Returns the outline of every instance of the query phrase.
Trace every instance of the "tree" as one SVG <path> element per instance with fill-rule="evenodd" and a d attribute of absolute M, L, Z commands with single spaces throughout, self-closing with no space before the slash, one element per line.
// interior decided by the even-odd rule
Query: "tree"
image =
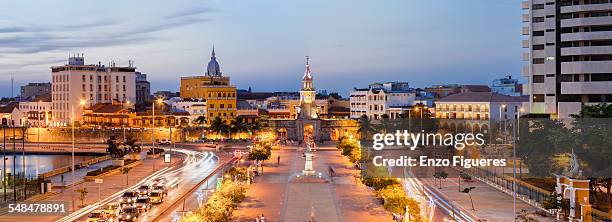
<path fill-rule="evenodd" d="M 474 205 L 473 200 L 470 193 L 474 188 L 475 190 L 475 187 L 467 187 L 469 188 L 465 188 L 460 192 L 465 193 L 469 196 L 471 203 L 472 210 L 476 211 L 475 210 L 475 209 Z"/>
<path fill-rule="evenodd" d="M 139 152 L 141 151 L 141 147 L 136 144 L 137 143 L 137 139 L 131 136 L 129 136 L 125 139 L 127 140 L 123 143 L 129 148 L 130 152 L 130 153 Z"/>
<path fill-rule="evenodd" d="M 445 180 L 448 176 L 448 173 L 444 171 L 439 171 L 435 173 L 434 173 L 433 177 L 439 180 L 439 189 L 442 189 L 442 183 L 441 183 L 444 178 Z"/>
<path fill-rule="evenodd" d="M 111 157 L 116 158 L 120 158 L 124 156 L 125 154 L 118 146 L 112 138 L 110 138 L 106 141 L 107 147 L 107 151 Z"/>
<path fill-rule="evenodd" d="M 271 147 L 268 145 L 264 146 L 259 146 L 253 147 L 253 149 L 249 152 L 248 159 L 251 160 L 255 160 L 256 162 L 256 166 L 258 165 L 259 161 L 262 161 L 262 173 L 263 171 L 263 161 L 267 160 L 270 158 L 271 154 Z"/>
<path fill-rule="evenodd" d="M 78 197 L 81 202 L 81 207 L 85 206 L 84 205 L 84 200 L 86 196 L 88 193 L 87 188 L 83 188 L 75 190 L 75 192 L 79 193 L 79 197 Z"/>
<path fill-rule="evenodd" d="M 129 178 L 128 174 L 131 169 L 130 167 L 124 167 L 122 170 L 122 174 L 126 175 L 126 185 L 130 184 L 129 183 Z"/>
<path fill-rule="evenodd" d="M 224 120 L 223 120 L 218 116 L 214 118 L 210 125 L 210 129 L 214 132 L 220 135 L 225 135 L 229 134 L 230 130 L 230 126 L 226 124 Z"/>
<path fill-rule="evenodd" d="M 410 218 L 410 221 L 421 221 L 420 210 L 419 203 L 415 200 L 411 198 L 407 197 L 403 188 L 400 184 L 393 184 L 395 185 L 390 185 L 381 190 L 377 191 L 377 195 L 384 200 L 383 208 L 391 212 L 398 214 L 403 215 L 407 207 Z"/>
<path fill-rule="evenodd" d="M 247 132 L 249 130 L 249 126 L 244 120 L 242 117 L 236 117 L 230 121 L 230 131 L 235 134 L 239 134 L 238 135 L 243 132 Z"/>
<path fill-rule="evenodd" d="M 376 133 L 376 129 L 367 116 L 364 113 L 359 120 L 360 125 L 358 130 L 358 134 L 359 132 L 361 136 L 360 136 L 362 140 L 365 140 L 369 138 L 368 136 L 372 133 Z"/>
<path fill-rule="evenodd" d="M 200 116 L 199 116 L 194 120 L 194 124 L 195 123 L 199 125 L 205 125 L 206 121 L 206 116 L 202 115 Z"/>

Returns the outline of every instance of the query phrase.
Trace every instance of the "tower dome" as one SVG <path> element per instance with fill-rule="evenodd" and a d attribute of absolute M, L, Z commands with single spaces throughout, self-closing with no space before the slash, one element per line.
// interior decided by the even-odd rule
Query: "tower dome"
<path fill-rule="evenodd" d="M 211 76 L 221 76 L 222 74 L 220 70 L 220 67 L 216 59 L 215 53 L 214 46 L 213 46 L 211 59 L 208 64 L 207 67 L 206 75 Z"/>

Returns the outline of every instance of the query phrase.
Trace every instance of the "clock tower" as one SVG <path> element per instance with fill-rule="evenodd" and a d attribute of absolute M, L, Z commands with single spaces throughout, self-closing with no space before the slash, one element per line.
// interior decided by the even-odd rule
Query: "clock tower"
<path fill-rule="evenodd" d="M 315 102 L 316 93 L 315 89 L 313 85 L 313 79 L 310 68 L 309 63 L 309 58 L 307 55 L 306 60 L 306 64 L 305 71 L 304 75 L 302 79 L 302 87 L 300 91 L 300 109 L 299 118 L 309 119 L 313 119 L 318 118 Z"/>

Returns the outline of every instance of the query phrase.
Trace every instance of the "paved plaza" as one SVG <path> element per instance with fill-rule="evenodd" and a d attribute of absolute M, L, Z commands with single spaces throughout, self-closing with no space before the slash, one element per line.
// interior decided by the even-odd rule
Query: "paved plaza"
<path fill-rule="evenodd" d="M 263 175 L 256 177 L 255 182 L 248 191 L 246 200 L 242 202 L 234 213 L 235 221 L 253 221 L 256 216 L 264 215 L 268 221 L 306 221 L 310 220 L 321 221 L 390 221 L 391 217 L 375 199 L 373 192 L 355 180 L 353 174 L 357 172 L 344 157 L 340 155 L 340 151 L 316 151 L 313 161 L 313 166 L 315 171 L 322 174 L 323 179 L 311 179 L 297 178 L 304 167 L 304 160 L 301 150 L 294 148 L 280 151 L 273 151 L 271 160 L 266 161 Z M 332 167 L 336 172 L 336 176 L 329 180 L 328 167 Z M 278 166 L 276 161 L 278 156 L 282 157 Z"/>

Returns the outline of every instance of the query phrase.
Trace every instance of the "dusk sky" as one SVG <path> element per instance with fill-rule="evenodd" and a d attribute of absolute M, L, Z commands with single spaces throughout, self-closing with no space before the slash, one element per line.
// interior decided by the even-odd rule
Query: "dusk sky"
<path fill-rule="evenodd" d="M 303 73 L 305 56 L 310 55 L 316 88 L 339 92 L 345 96 L 354 87 L 364 87 L 375 81 L 409 81 L 413 87 L 423 87 L 433 84 L 457 83 L 488 84 L 494 79 L 509 75 L 519 78 L 523 63 L 521 59 L 521 9 L 519 0 L 450 0 L 428 1 L 403 0 L 367 1 L 354 0 L 334 1 L 317 0 L 301 1 L 259 1 L 245 0 L 223 1 L 58 1 L 3 1 L 0 10 L 0 96 L 10 96 L 10 75 L 14 75 L 16 96 L 19 92 L 18 86 L 31 82 L 50 82 L 50 66 L 65 64 L 69 53 L 85 53 L 85 63 L 92 64 L 101 61 L 104 65 L 113 60 L 119 65 L 127 65 L 129 60 L 134 60 L 139 71 L 146 73 L 154 91 L 161 90 L 178 91 L 180 76 L 202 75 L 210 58 L 210 52 L 214 43 L 222 73 L 231 77 L 232 83 L 242 89 L 252 87 L 254 91 L 297 91 Z"/>

